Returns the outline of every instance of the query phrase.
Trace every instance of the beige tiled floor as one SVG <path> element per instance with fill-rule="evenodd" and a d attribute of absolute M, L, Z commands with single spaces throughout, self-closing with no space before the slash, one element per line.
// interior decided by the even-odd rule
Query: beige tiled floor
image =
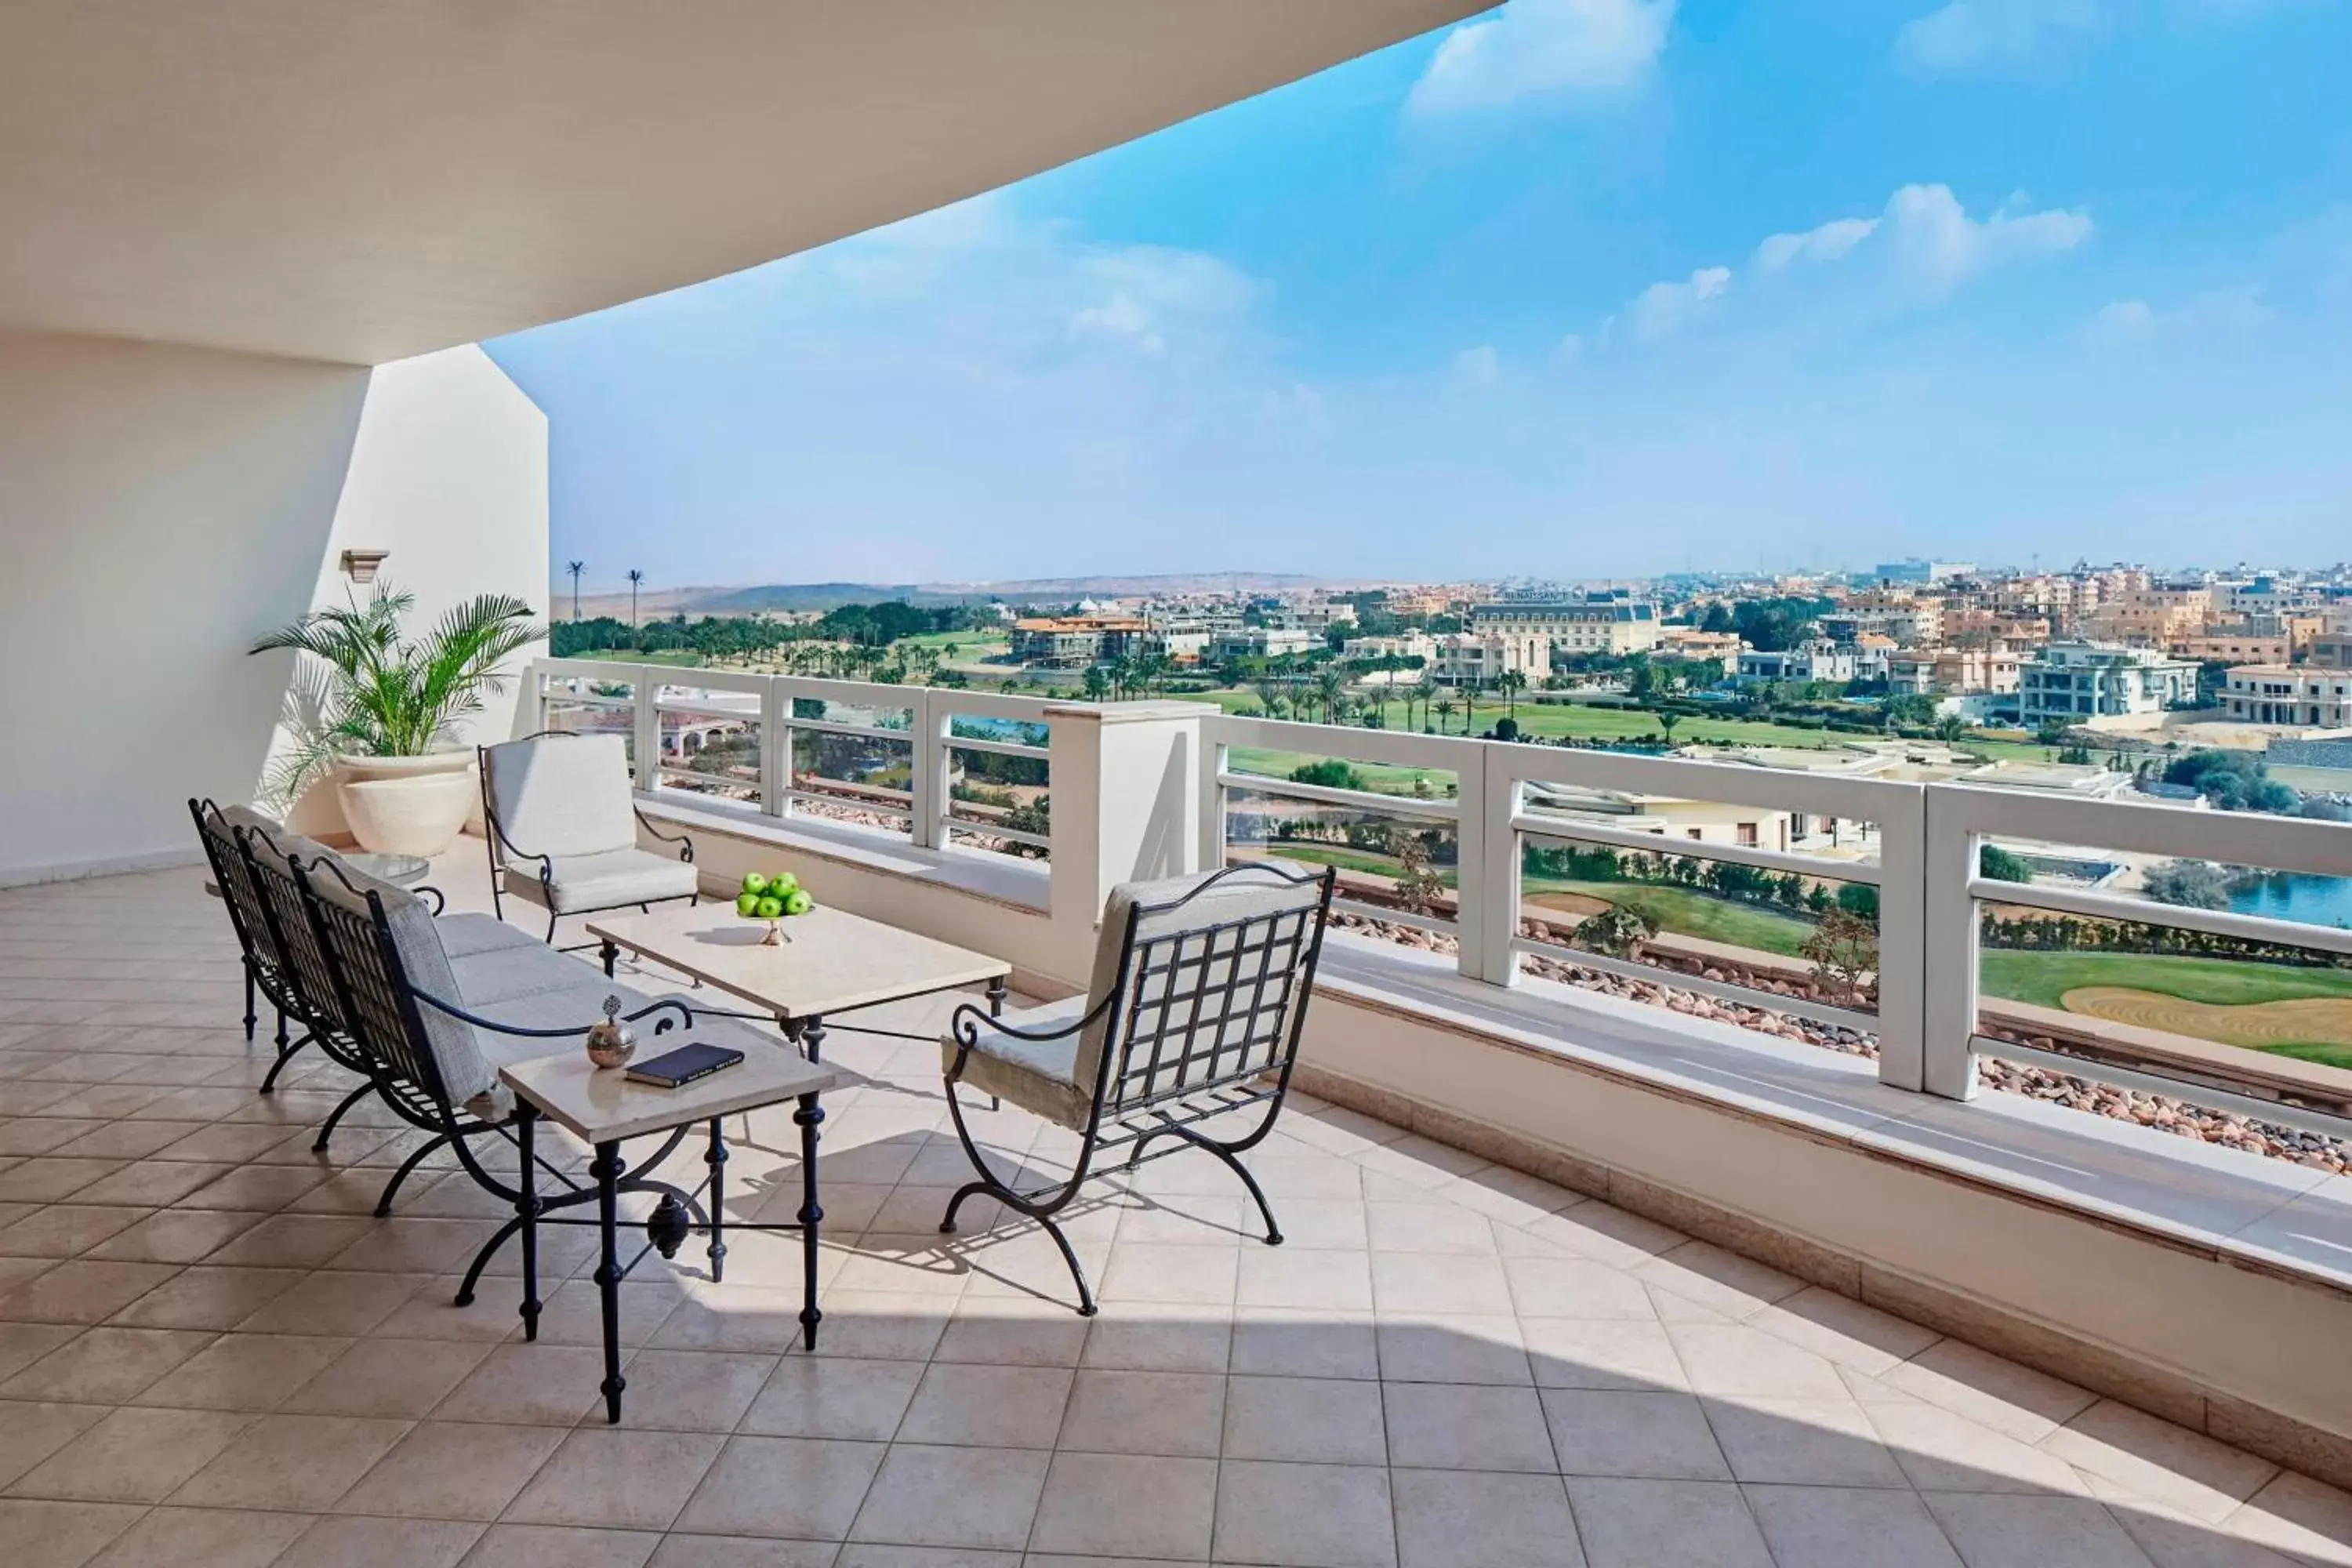
<path fill-rule="evenodd" d="M 2352 1560 L 2352 1497 L 1622 1214 L 1356 1116 L 1301 1101 L 1255 1161 L 1291 1239 L 1267 1249 L 1223 1170 L 1196 1155 L 1160 1162 L 1084 1205 L 1070 1227 L 1105 1300 L 1098 1319 L 1076 1319 L 1060 1259 L 1035 1232 L 974 1212 L 957 1238 L 933 1229 L 962 1171 L 927 1046 L 835 1033 L 832 1047 L 856 1083 L 831 1098 L 823 1168 L 831 1218 L 820 1354 L 794 1347 L 797 1258 L 787 1238 L 740 1236 L 723 1287 L 708 1283 L 696 1246 L 625 1288 L 629 1387 L 624 1426 L 604 1424 L 585 1232 L 553 1237 L 542 1342 L 519 1342 L 511 1258 L 467 1310 L 450 1305 L 457 1272 L 502 1215 L 460 1172 L 428 1166 L 388 1222 L 370 1217 L 377 1188 L 417 1138 L 381 1110 L 354 1114 L 323 1158 L 309 1143 L 343 1080 L 314 1058 L 267 1100 L 253 1092 L 268 1059 L 236 1026 L 241 991 L 225 917 L 189 872 L 0 893 L 0 1563 L 9 1568 L 498 1564 L 927 1568 L 1175 1562 L 1318 1565 L 1769 1565 L 2183 1568 Z M 729 1167 L 737 1215 L 786 1215 L 798 1201 L 792 1128 L 756 1115 Z M 1006 1156 L 1050 1166 L 1066 1142 L 1014 1113 L 981 1118 Z M 898 1010 L 896 1026 L 933 1026 L 944 1005 Z M 462 895 L 479 875 L 462 859 L 442 875 Z"/>

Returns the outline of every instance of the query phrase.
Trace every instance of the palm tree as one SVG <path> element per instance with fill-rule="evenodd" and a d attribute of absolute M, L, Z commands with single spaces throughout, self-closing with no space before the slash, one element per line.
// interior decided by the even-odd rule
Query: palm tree
<path fill-rule="evenodd" d="M 541 636 L 529 605 L 510 595 L 485 595 L 450 608 L 421 640 L 404 640 L 400 623 L 415 600 L 380 580 L 367 604 L 316 610 L 256 642 L 249 654 L 289 647 L 319 662 L 297 674 L 286 721 L 296 744 L 273 768 L 268 788 L 276 798 L 289 802 L 342 755 L 420 756 L 447 736 L 458 721 L 481 710 L 483 695 L 504 689 L 500 664 Z"/>
<path fill-rule="evenodd" d="M 1267 718 L 1280 719 L 1286 706 L 1285 694 L 1279 683 L 1271 679 L 1261 679 L 1255 684 L 1253 689 Z"/>
<path fill-rule="evenodd" d="M 1439 720 L 1439 729 L 1442 733 L 1445 722 L 1449 720 L 1456 709 L 1456 705 L 1450 698 L 1438 700 L 1435 704 L 1435 711 Z"/>
<path fill-rule="evenodd" d="M 1316 696 L 1322 706 L 1326 723 L 1337 724 L 1339 721 L 1339 705 L 1346 685 L 1344 673 L 1335 667 L 1326 667 L 1317 677 Z"/>
<path fill-rule="evenodd" d="M 1499 684 L 1506 694 L 1507 716 L 1516 719 L 1516 695 L 1528 685 L 1528 679 L 1525 673 L 1519 670 L 1509 670 L 1503 673 L 1499 679 Z"/>
<path fill-rule="evenodd" d="M 1662 711 L 1655 715 L 1662 734 L 1667 744 L 1671 747 L 1674 730 L 1680 721 L 1680 714 Z"/>
<path fill-rule="evenodd" d="M 1425 675 L 1408 691 L 1408 727 L 1411 727 L 1410 711 L 1412 702 L 1417 700 L 1422 709 L 1423 728 L 1427 726 L 1431 705 L 1437 693 L 1437 687 L 1433 679 Z"/>
<path fill-rule="evenodd" d="M 566 569 L 572 580 L 573 618 L 576 625 L 581 619 L 580 588 L 582 574 L 584 570 L 584 562 L 574 560 L 568 563 Z"/>
<path fill-rule="evenodd" d="M 631 625 L 633 628 L 636 627 L 638 617 L 638 595 L 645 574 L 640 569 L 631 568 L 626 574 L 631 585 Z"/>

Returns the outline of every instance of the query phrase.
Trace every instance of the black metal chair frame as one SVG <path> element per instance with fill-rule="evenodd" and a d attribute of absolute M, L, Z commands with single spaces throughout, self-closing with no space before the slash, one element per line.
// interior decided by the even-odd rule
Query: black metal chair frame
<path fill-rule="evenodd" d="M 552 890 L 553 858 L 522 849 L 512 842 L 497 813 L 491 790 L 489 746 L 478 746 L 478 773 L 486 827 L 486 851 L 488 860 L 495 914 L 503 919 L 503 879 L 509 854 L 520 860 L 538 862 L 538 877 L 550 917 L 545 941 L 552 946 L 560 917 Z M 694 847 L 688 835 L 665 833 L 633 802 L 632 812 L 641 827 L 657 840 L 679 846 L 678 859 L 691 866 L 695 861 Z M 582 915 L 628 908 L 649 910 L 649 901 L 625 902 L 565 910 L 562 914 Z M 562 736 L 578 738 L 578 731 L 542 730 L 515 740 L 533 740 Z M 688 897 L 689 906 L 698 904 L 699 891 Z M 577 944 L 570 952 L 598 945 L 591 942 Z"/>
<path fill-rule="evenodd" d="M 599 1144 L 584 1185 L 537 1152 L 534 1112 L 522 1101 L 495 1121 L 464 1110 L 452 1102 L 426 1038 L 422 1006 L 474 1026 L 514 1037 L 550 1040 L 580 1039 L 593 1026 L 528 1027 L 494 1021 L 414 985 L 400 957 L 379 893 L 356 889 L 324 858 L 293 871 L 333 976 L 340 1004 L 363 1046 L 373 1035 L 379 1067 L 374 1086 L 400 1118 L 435 1136 L 410 1154 L 386 1188 L 375 1213 L 383 1218 L 403 1182 L 435 1149 L 446 1145 L 476 1184 L 513 1207 L 513 1215 L 480 1247 L 463 1278 L 454 1304 L 469 1307 L 489 1259 L 519 1231 L 523 1237 L 525 1291 L 520 1309 L 528 1338 L 535 1339 L 541 1305 L 536 1292 L 537 1226 L 543 1224 L 597 1225 L 604 1238 L 604 1254 L 593 1278 L 607 1300 L 606 1395 L 611 1418 L 617 1420 L 623 1383 L 610 1331 L 618 1285 L 652 1249 L 667 1258 L 697 1230 L 709 1234 L 714 1280 L 723 1267 L 724 1230 L 802 1231 L 813 1237 L 822 1215 L 815 1203 L 815 1131 L 824 1113 L 807 1095 L 793 1119 L 803 1129 L 805 1199 L 800 1218 L 788 1222 L 723 1222 L 723 1169 L 728 1152 L 713 1121 L 703 1182 L 690 1189 L 652 1175 L 699 1125 L 674 1127 L 656 1152 L 632 1170 L 622 1162 L 616 1143 Z M 646 1244 L 625 1265 L 613 1247 L 618 1197 L 633 1192 L 656 1193 L 659 1201 L 645 1223 Z M 474 1152 L 473 1140 L 500 1137 L 517 1149 L 520 1184 L 510 1184 L 489 1173 Z M 655 1016 L 654 1034 L 694 1024 L 701 1011 L 666 998 L 622 1016 L 633 1023 Z M 367 902 L 367 917 L 319 897 L 310 877 L 322 868 Z M 543 1170 L 566 1190 L 543 1196 L 535 1178 Z M 806 1264 L 813 1303 L 816 1261 L 812 1241 Z M 558 1211 L 595 1205 L 595 1216 L 564 1216 Z M 811 1346 L 815 1333 L 813 1304 L 803 1314 Z"/>
<path fill-rule="evenodd" d="M 1171 901 L 1130 907 L 1113 984 L 1079 1018 L 1051 1030 L 1030 1030 L 1005 1024 L 973 1004 L 960 1005 L 950 1022 L 959 1053 L 944 1076 L 953 1126 L 979 1176 L 952 1195 L 939 1230 L 953 1235 L 958 1213 L 967 1199 L 983 1195 L 1039 1224 L 1055 1243 L 1076 1284 L 1080 1316 L 1095 1316 L 1097 1308 L 1075 1250 L 1056 1219 L 1089 1179 L 1125 1172 L 1186 1148 L 1204 1150 L 1230 1168 L 1246 1188 L 1265 1223 L 1267 1246 L 1284 1241 L 1265 1191 L 1239 1159 L 1268 1136 L 1282 1109 L 1297 1058 L 1335 883 L 1334 871 L 1301 876 L 1261 862 L 1226 868 Z M 1107 1039 L 1077 1157 L 1068 1179 L 1023 1189 L 997 1175 L 971 1135 L 956 1089 L 983 1031 L 1038 1043 L 1080 1036 L 1106 1016 L 1117 1021 Z M 1319 901 L 1309 910 L 1247 916 L 1139 940 L 1139 922 L 1182 908 L 1211 889 L 1255 874 L 1295 886 L 1320 883 Z M 1265 1043 L 1254 1031 L 1267 1005 L 1274 949 L 1291 945 L 1294 979 L 1272 1003 L 1280 1038 L 1277 1058 L 1247 1065 Z M 1263 1120 L 1239 1139 L 1217 1139 L 1196 1124 L 1256 1105 L 1265 1106 Z M 1227 1025 L 1239 1017 L 1244 1032 L 1240 1046 L 1220 1044 Z M 1270 961 L 1254 974 L 1243 974 L 1241 959 L 1255 953 Z M 1206 1059 L 1211 1071 L 1198 1082 L 1186 1082 L 1188 1068 Z M 1127 1155 L 1111 1168 L 1090 1170 L 1098 1154 Z M 1226 979 L 1210 984 L 1209 967 L 1229 960 Z M 1230 1052 L 1237 1065 L 1219 1077 L 1214 1059 Z M 1165 975 L 1166 988 L 1148 997 L 1146 983 Z M 1141 1093 L 1119 1094 L 1117 1087 L 1140 1079 Z M 1146 1151 L 1163 1137 L 1177 1141 L 1156 1155 Z M 1205 1026 L 1208 1047 L 1196 1050 L 1192 1036 Z M 1176 1082 L 1162 1090 L 1150 1088 L 1171 1071 Z M 1253 992 L 1245 1008 L 1231 1007 L 1244 989 Z M 1158 1014 L 1156 1025 L 1138 1030 L 1146 1012 Z M 1194 988 L 1181 988 L 1185 971 L 1193 971 Z M 1202 942 L 1199 953 L 1188 956 L 1187 943 Z"/>
<path fill-rule="evenodd" d="M 289 1017 L 308 1026 L 307 1011 L 291 987 L 280 947 L 276 942 L 258 889 L 250 880 L 236 836 L 238 829 L 229 825 L 214 800 L 192 797 L 188 803 L 205 858 L 239 944 L 245 991 L 244 1032 L 248 1043 L 256 1038 L 257 1021 L 257 996 L 270 1003 L 276 1016 L 274 1043 L 277 1058 L 259 1091 L 270 1093 L 288 1059 L 310 1037 L 289 1043 Z"/>

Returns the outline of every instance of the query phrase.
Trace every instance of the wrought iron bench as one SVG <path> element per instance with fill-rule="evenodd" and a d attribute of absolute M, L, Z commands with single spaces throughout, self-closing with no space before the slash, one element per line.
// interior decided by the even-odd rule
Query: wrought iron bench
<path fill-rule="evenodd" d="M 1097 1310 L 1084 1270 L 1056 1219 L 1108 1156 L 1132 1170 L 1159 1140 L 1207 1152 L 1235 1172 L 1265 1218 L 1268 1246 L 1283 1240 L 1268 1201 L 1239 1157 L 1265 1139 L 1279 1114 L 1295 1062 L 1331 897 L 1334 876 L 1255 862 L 1202 876 L 1117 887 L 1106 905 L 1091 983 L 1084 996 L 996 1017 L 969 1003 L 957 1008 L 941 1045 L 946 1089 L 957 1134 L 979 1175 L 951 1198 L 940 1228 L 951 1235 L 963 1203 L 982 1194 L 1040 1224 L 1056 1243 L 1076 1283 L 1082 1317 Z M 958 1089 L 993 1095 L 1080 1134 L 1080 1150 L 1068 1178 L 1023 1189 L 995 1173 L 970 1133 Z M 1204 1125 L 1220 1117 L 1248 1122 L 1239 1137 L 1220 1136 Z"/>

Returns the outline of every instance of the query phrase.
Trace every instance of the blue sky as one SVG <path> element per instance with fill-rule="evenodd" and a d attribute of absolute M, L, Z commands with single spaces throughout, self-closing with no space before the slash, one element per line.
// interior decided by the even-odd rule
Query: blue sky
<path fill-rule="evenodd" d="M 1515 0 L 1499 10 L 972 201 L 762 268 L 488 345 L 551 418 L 554 552 L 607 585 L 639 565 L 655 584 L 988 579 L 1174 571 L 1304 571 L 1339 576 L 1596 575 L 1868 563 L 1915 552 L 1992 562 L 2329 563 L 2352 551 L 2352 2 L 2315 0 Z"/>

